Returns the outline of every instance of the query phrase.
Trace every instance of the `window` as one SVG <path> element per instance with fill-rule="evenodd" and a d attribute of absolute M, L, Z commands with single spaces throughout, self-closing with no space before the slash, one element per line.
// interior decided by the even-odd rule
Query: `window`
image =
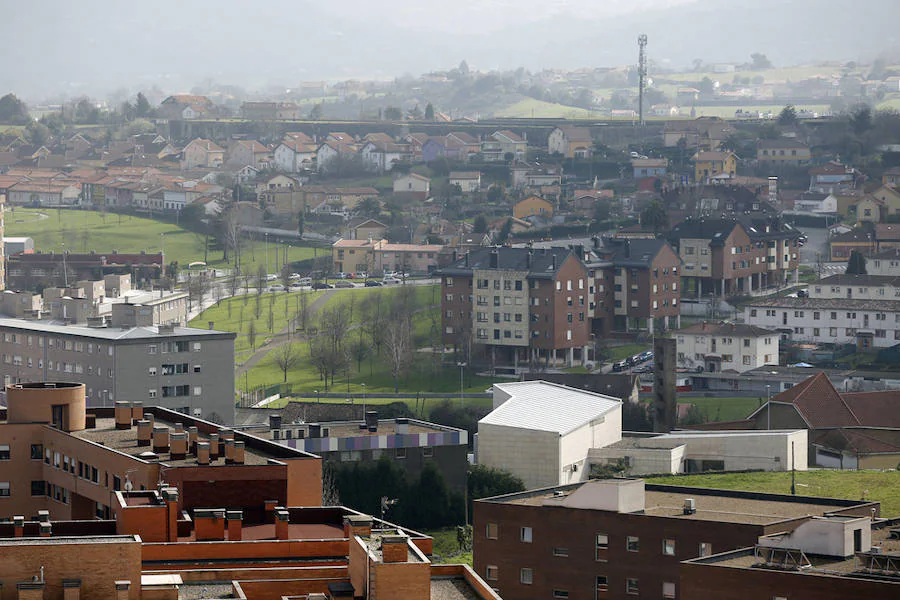
<path fill-rule="evenodd" d="M 496 581 L 498 578 L 498 567 L 494 565 L 486 565 L 486 579 L 490 581 Z"/>
<path fill-rule="evenodd" d="M 10 445 L 0 445 L 0 460 L 10 460 Z"/>
<path fill-rule="evenodd" d="M 10 486 L 9 482 L 0 482 L 0 497 L 10 497 Z"/>
<path fill-rule="evenodd" d="M 712 555 L 712 543 L 702 542 L 704 543 L 700 543 L 699 550 L 699 557 L 703 557 Z"/>
<path fill-rule="evenodd" d="M 487 539 L 498 539 L 499 529 L 497 523 L 488 523 L 486 526 L 486 533 L 485 535 Z"/>
<path fill-rule="evenodd" d="M 45 481 L 41 480 L 42 481 L 31 481 L 31 496 L 46 496 L 46 485 Z"/>
<path fill-rule="evenodd" d="M 675 592 L 675 582 L 665 582 L 662 584 L 663 598 L 668 599 L 673 599 L 676 597 Z"/>
<path fill-rule="evenodd" d="M 31 444 L 30 454 L 32 460 L 41 460 L 43 455 L 43 448 L 42 444 Z"/>
<path fill-rule="evenodd" d="M 553 598 L 565 599 L 569 598 L 569 594 L 567 590 L 554 589 L 553 592 Z"/>
<path fill-rule="evenodd" d="M 555 547 L 554 549 L 553 547 L 553 556 L 560 557 L 567 557 L 569 556 L 569 552 L 568 548 L 559 547 Z"/>
<path fill-rule="evenodd" d="M 606 592 L 608 589 L 608 576 L 596 576 L 595 584 L 595 588 L 596 592 Z"/>
<path fill-rule="evenodd" d="M 533 570 L 530 568 L 520 568 L 520 584 L 531 585 L 533 582 Z"/>
<path fill-rule="evenodd" d="M 663 539 L 662 547 L 662 551 L 664 555 L 671 556 L 675 556 L 675 539 Z"/>
<path fill-rule="evenodd" d="M 638 595 L 639 593 L 638 578 L 626 578 L 626 593 L 630 595 Z"/>
<path fill-rule="evenodd" d="M 532 543 L 532 538 L 533 532 L 531 527 L 522 527 L 520 531 L 520 541 L 524 543 Z"/>
<path fill-rule="evenodd" d="M 434 454 L 434 447 L 426 446 L 427 447 L 423 447 L 423 457 L 426 458 L 433 458 Z"/>
<path fill-rule="evenodd" d="M 628 536 L 626 540 L 626 550 L 630 552 L 639 552 L 639 538 L 635 536 Z"/>
<path fill-rule="evenodd" d="M 407 456 L 407 449 L 405 448 L 397 448 L 396 451 L 396 458 L 399 459 L 405 459 Z"/>
<path fill-rule="evenodd" d="M 157 374 L 157 368 L 155 367 L 148 367 L 148 376 L 156 376 Z"/>

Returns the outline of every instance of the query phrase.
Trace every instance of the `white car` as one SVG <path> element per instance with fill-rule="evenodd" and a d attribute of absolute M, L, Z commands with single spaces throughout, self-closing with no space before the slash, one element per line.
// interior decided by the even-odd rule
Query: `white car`
<path fill-rule="evenodd" d="M 397 284 L 401 284 L 402 280 L 396 277 L 391 276 L 393 277 L 385 277 L 381 282 L 385 285 Z"/>
<path fill-rule="evenodd" d="M 273 292 L 280 292 L 285 291 L 285 287 L 283 284 L 277 283 L 270 286 L 269 285 L 268 291 Z"/>
<path fill-rule="evenodd" d="M 277 281 L 279 277 L 275 274 L 267 274 L 266 277 L 266 281 Z"/>

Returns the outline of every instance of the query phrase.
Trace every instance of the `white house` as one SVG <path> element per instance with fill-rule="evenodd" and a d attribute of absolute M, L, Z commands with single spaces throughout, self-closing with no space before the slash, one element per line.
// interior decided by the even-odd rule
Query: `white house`
<path fill-rule="evenodd" d="M 462 171 L 460 172 L 451 172 L 448 177 L 448 181 L 450 185 L 458 185 L 463 193 L 472 193 L 478 191 L 481 187 L 481 171 Z"/>
<path fill-rule="evenodd" d="M 677 365 L 683 368 L 692 369 L 701 368 L 707 372 L 730 371 L 743 372 L 766 365 L 779 365 L 779 332 L 752 325 L 732 323 L 710 323 L 704 322 L 675 331 L 677 343 Z"/>
<path fill-rule="evenodd" d="M 881 275 L 872 274 L 864 275 L 856 275 L 838 274 L 823 278 L 811 284 L 808 290 L 809 298 L 866 299 L 879 300 L 900 301 L 900 269 Z M 867 261 L 867 271 L 870 262 L 875 261 Z"/>
<path fill-rule="evenodd" d="M 900 274 L 900 248 L 889 248 L 869 258 L 867 262 L 867 272 L 871 275 L 893 275 Z"/>
<path fill-rule="evenodd" d="M 561 485 L 586 480 L 589 474 L 588 453 L 590 448 L 605 446 L 621 440 L 622 402 L 617 398 L 541 381 L 493 384 L 494 410 L 479 421 L 476 443 L 476 462 L 490 467 L 507 470 L 522 479 L 527 489 Z"/>
<path fill-rule="evenodd" d="M 315 163 L 317 146 L 315 144 L 293 139 L 286 139 L 276 147 L 273 158 L 277 169 L 281 171 L 293 173 L 312 169 Z"/>
<path fill-rule="evenodd" d="M 410 160 L 410 150 L 408 145 L 394 143 L 380 140 L 366 142 L 360 150 L 360 154 L 364 168 L 372 172 L 382 173 L 391 170 L 396 163 Z"/>
<path fill-rule="evenodd" d="M 414 195 L 423 199 L 427 198 L 430 193 L 430 178 L 415 173 L 411 173 L 395 178 L 393 184 L 393 190 L 394 194 Z"/>
<path fill-rule="evenodd" d="M 589 128 L 585 127 L 567 126 L 562 126 L 554 129 L 550 134 L 548 138 L 548 152 L 551 154 L 559 154 L 567 158 L 587 158 L 592 155 L 593 145 L 593 140 Z"/>
<path fill-rule="evenodd" d="M 798 212 L 823 213 L 834 213 L 838 212 L 838 202 L 835 194 L 830 194 L 806 193 L 797 198 L 794 203 L 794 210 Z"/>

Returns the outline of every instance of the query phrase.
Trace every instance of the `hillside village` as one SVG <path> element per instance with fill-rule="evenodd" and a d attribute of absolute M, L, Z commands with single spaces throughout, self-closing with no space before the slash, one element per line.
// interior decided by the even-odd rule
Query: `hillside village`
<path fill-rule="evenodd" d="M 117 598 L 446 598 L 674 598 L 732 597 L 718 566 L 755 593 L 785 597 L 891 597 L 898 586 L 894 478 L 900 451 L 900 115 L 886 106 L 900 94 L 892 67 L 841 65 L 831 77 L 767 82 L 763 55 L 745 65 L 695 65 L 690 85 L 678 73 L 655 73 L 643 115 L 634 110 L 630 70 L 485 74 L 461 66 L 383 89 L 377 82 L 303 85 L 291 94 L 241 100 L 219 92 L 143 96 L 113 111 L 85 101 L 35 119 L 15 96 L 0 101 L 27 116 L 0 128 L 0 199 L 2 206 L 0 459 L 0 541 L 0 578 L 19 581 L 17 590 L 44 590 L 45 573 L 27 548 L 38 546 L 48 562 L 47 585 L 91 594 L 115 586 Z M 473 99 L 502 86 L 532 100 L 582 107 L 581 118 L 479 115 Z M 100 553 L 100 544 L 116 544 L 122 559 L 80 575 L 56 545 Z M 653 478 L 738 474 L 751 489 L 698 489 Z M 860 477 L 873 491 L 810 489 L 823 473 Z M 131 232 L 109 248 L 98 242 L 101 227 Z M 751 487 L 768 476 L 789 483 L 770 492 Z"/>

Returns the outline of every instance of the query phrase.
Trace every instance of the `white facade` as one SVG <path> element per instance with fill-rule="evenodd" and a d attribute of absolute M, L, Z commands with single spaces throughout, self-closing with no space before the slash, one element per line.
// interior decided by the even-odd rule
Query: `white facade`
<path fill-rule="evenodd" d="M 470 174 L 455 176 L 451 173 L 448 180 L 450 185 L 458 185 L 463 193 L 472 193 L 478 191 L 481 186 L 481 179 L 480 174 Z"/>
<path fill-rule="evenodd" d="M 323 144 L 318 149 L 316 157 L 317 157 L 317 171 L 327 170 L 328 166 L 328 163 L 335 159 L 339 156 L 339 152 L 335 149 L 327 144 Z"/>
<path fill-rule="evenodd" d="M 867 271 L 869 275 L 889 276 L 895 276 L 900 275 L 900 249 L 892 256 L 887 256 L 883 253 L 867 261 Z"/>
<path fill-rule="evenodd" d="M 273 158 L 277 168 L 282 171 L 294 173 L 307 169 L 311 169 L 317 154 L 311 149 L 307 151 L 298 151 L 283 143 L 275 149 Z"/>
<path fill-rule="evenodd" d="M 548 138 L 548 150 L 550 154 L 558 153 L 564 155 L 568 152 L 568 140 L 564 131 L 560 128 L 555 128 L 550 134 Z"/>
<path fill-rule="evenodd" d="M 795 200 L 794 210 L 800 212 L 823 213 L 837 213 L 837 199 L 834 194 L 830 194 L 821 200 L 799 199 Z"/>
<path fill-rule="evenodd" d="M 858 344 L 865 350 L 867 342 L 873 348 L 887 348 L 900 342 L 900 302 L 867 300 L 785 298 L 747 305 L 744 310 L 744 322 L 778 330 L 784 338 L 802 342 L 840 344 Z"/>
<path fill-rule="evenodd" d="M 728 325 L 722 326 L 709 325 L 708 330 L 694 331 L 695 327 L 676 332 L 677 348 L 677 365 L 682 368 L 693 369 L 701 366 L 707 373 L 731 369 L 740 373 L 766 365 L 777 365 L 779 361 L 779 333 L 774 330 L 751 332 L 749 327 L 739 325 L 733 329 Z"/>
<path fill-rule="evenodd" d="M 618 399 L 541 381 L 494 385 L 494 410 L 479 422 L 476 461 L 480 464 L 509 471 L 522 479 L 527 489 L 552 486 L 586 480 L 589 474 L 588 453 L 592 447 L 609 445 L 621 439 L 621 403 Z"/>
<path fill-rule="evenodd" d="M 868 276 L 863 276 L 854 281 L 847 276 L 840 275 L 823 279 L 811 284 L 808 290 L 810 298 L 851 299 L 885 300 L 900 301 L 900 259 L 894 261 L 897 270 L 893 273 L 885 273 L 884 280 L 877 280 L 871 272 Z M 884 271 L 890 270 L 882 267 Z"/>
<path fill-rule="evenodd" d="M 430 179 L 414 174 L 408 174 L 396 178 L 393 183 L 393 189 L 394 193 L 417 193 L 426 195 L 430 193 Z"/>

